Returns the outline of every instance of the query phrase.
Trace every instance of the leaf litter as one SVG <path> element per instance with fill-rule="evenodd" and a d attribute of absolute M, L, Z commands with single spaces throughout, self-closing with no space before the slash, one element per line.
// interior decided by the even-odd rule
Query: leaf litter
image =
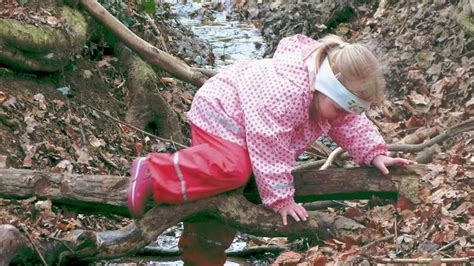
<path fill-rule="evenodd" d="M 474 255 L 472 235 L 474 231 L 473 181 L 474 146 L 472 131 L 441 142 L 442 151 L 434 156 L 419 192 L 423 203 L 414 205 L 402 197 L 397 203 L 376 199 L 358 202 L 350 206 L 327 209 L 352 219 L 365 226 L 356 230 L 356 235 L 332 239 L 284 253 L 273 261 L 274 264 L 320 265 L 330 263 L 373 261 L 378 258 L 431 258 L 435 252 L 446 257 L 468 257 Z M 472 116 L 474 112 L 472 57 L 463 56 L 463 47 L 472 46 L 472 38 L 466 38 L 456 25 L 456 21 L 450 14 L 456 9 L 456 5 L 427 3 L 406 7 L 401 3 L 384 11 L 383 19 L 361 17 L 359 23 L 345 24 L 341 32 L 359 41 L 375 35 L 389 65 L 388 85 L 393 89 L 385 107 L 379 107 L 371 114 L 379 118 L 382 131 L 388 142 L 397 142 L 419 130 L 437 127 L 446 129 Z M 170 147 L 164 143 L 148 139 L 125 126 L 110 122 L 101 114 L 54 92 L 16 93 L 10 89 L 0 87 L 0 101 L 5 118 L 12 123 L 19 151 L 1 150 L 0 167 L 9 167 L 38 169 L 61 173 L 105 174 L 126 175 L 132 158 L 153 151 L 169 151 Z M 0 223 L 18 226 L 25 223 L 32 237 L 57 237 L 77 228 L 100 231 L 117 229 L 132 221 L 116 215 L 79 214 L 75 211 L 56 207 L 48 200 L 43 201 L 32 198 L 24 200 L 0 199 Z M 193 91 L 171 78 L 163 76 L 162 95 L 183 118 L 192 100 Z M 116 58 L 103 57 L 95 66 L 82 72 L 84 79 L 90 79 L 97 73 L 105 83 L 116 87 L 126 81 L 114 66 Z M 110 93 L 126 104 L 128 95 L 125 84 L 118 90 Z M 287 245 L 289 240 L 275 241 L 259 237 L 262 242 L 256 245 Z M 103 105 L 111 115 L 119 115 L 123 105 Z M 112 167 L 100 159 L 100 151 L 119 167 Z M 58 21 L 51 19 L 45 23 L 60 25 Z M 273 16 L 265 19 L 278 21 L 284 19 Z M 457 240 L 454 246 L 442 249 Z M 411 159 L 411 154 L 399 154 Z M 318 27 L 319 33 L 327 27 Z M 364 10 L 370 14 L 370 6 Z M 0 14 L 7 14 L 4 8 Z"/>

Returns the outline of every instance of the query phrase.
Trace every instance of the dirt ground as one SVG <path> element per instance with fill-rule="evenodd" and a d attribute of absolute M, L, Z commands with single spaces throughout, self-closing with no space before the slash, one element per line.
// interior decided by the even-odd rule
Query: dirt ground
<path fill-rule="evenodd" d="M 0 66 L 0 168 L 23 168 L 55 172 L 128 176 L 132 158 L 152 152 L 170 152 L 174 145 L 157 140 L 114 120 L 109 117 L 123 121 L 133 95 L 120 68 L 118 59 L 98 42 L 96 47 L 91 46 L 60 72 L 51 74 L 23 73 L 15 71 L 6 66 Z M 383 134 L 389 143 L 395 143 L 430 128 L 439 127 L 441 132 L 472 117 L 474 113 L 472 55 L 463 50 L 472 47 L 472 38 L 466 37 L 457 28 L 455 19 L 450 18 L 447 4 L 429 9 L 392 7 L 385 11 L 391 19 L 380 22 L 362 17 L 353 25 L 345 23 L 335 30 L 360 41 L 371 35 L 380 44 L 378 50 L 390 64 L 389 85 L 398 90 L 387 101 L 385 107 L 374 108 L 369 114 L 377 120 Z M 326 210 L 352 218 L 368 227 L 358 237 L 327 241 L 302 253 L 300 261 L 315 262 L 332 262 L 358 256 L 361 246 L 387 235 L 398 233 L 398 238 L 372 246 L 370 256 L 429 257 L 431 253 L 454 241 L 458 243 L 442 252 L 445 257 L 473 257 L 474 251 L 472 240 L 469 235 L 474 227 L 472 196 L 474 184 L 474 149 L 472 132 L 467 132 L 439 143 L 439 147 L 429 155 L 427 161 L 431 174 L 422 178 L 426 185 L 420 192 L 424 201 L 416 206 L 404 203 L 381 204 L 361 202 Z M 94 214 L 51 204 L 46 200 L 33 200 L 0 199 L 0 224 L 26 225 L 31 236 L 38 237 L 60 236 L 77 228 L 99 231 L 115 229 L 130 223 L 130 219 L 114 215 Z M 163 82 L 156 85 L 165 99 L 180 116 L 184 133 L 187 127 L 184 112 L 188 110 L 196 89 L 163 75 Z M 415 160 L 418 154 L 399 152 L 400 156 Z M 403 34 L 398 35 L 393 32 L 403 28 Z M 437 35 L 430 35 L 433 24 Z"/>

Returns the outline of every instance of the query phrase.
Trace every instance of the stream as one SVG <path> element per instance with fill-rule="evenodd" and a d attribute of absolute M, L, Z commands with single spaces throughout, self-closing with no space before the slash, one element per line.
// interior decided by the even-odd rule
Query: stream
<path fill-rule="evenodd" d="M 186 26 L 190 27 L 193 32 L 202 39 L 206 41 L 212 46 L 215 57 L 215 70 L 224 69 L 238 60 L 261 59 L 266 48 L 264 41 L 258 29 L 251 24 L 234 20 L 234 16 L 231 16 L 229 11 L 231 7 L 223 5 L 223 11 L 220 12 L 211 10 L 211 8 L 202 8 L 202 4 L 197 1 L 190 1 L 186 4 L 176 4 L 177 0 L 166 0 L 165 2 L 171 4 L 171 10 L 177 14 L 181 23 Z M 208 63 L 202 58 L 195 58 L 196 63 Z"/>
<path fill-rule="evenodd" d="M 215 64 L 212 69 L 218 71 L 228 67 L 238 60 L 244 60 L 259 59 L 263 57 L 266 46 L 259 30 L 249 23 L 232 20 L 229 12 L 230 6 L 224 6 L 224 10 L 220 12 L 211 10 L 210 8 L 202 8 L 200 1 L 190 1 L 186 4 L 181 4 L 174 0 L 165 0 L 165 2 L 171 5 L 171 10 L 179 15 L 179 21 L 184 25 L 190 27 L 193 32 L 202 39 L 208 42 L 212 47 L 215 58 Z M 163 257 L 135 258 L 122 258 L 118 261 L 109 261 L 106 265 L 112 266 L 119 265 L 128 265 L 136 263 L 142 265 L 183 265 L 183 262 L 177 257 Z M 178 252 L 178 243 L 182 230 L 182 225 L 181 223 L 163 232 L 156 240 L 156 246 L 164 250 Z M 266 261 L 251 259 L 228 257 L 225 266 L 248 265 L 267 265 Z M 247 248 L 248 235 L 238 233 L 228 251 L 239 251 Z M 194 59 L 196 63 L 206 65 L 207 62 L 200 61 L 208 59 L 198 57 Z"/>

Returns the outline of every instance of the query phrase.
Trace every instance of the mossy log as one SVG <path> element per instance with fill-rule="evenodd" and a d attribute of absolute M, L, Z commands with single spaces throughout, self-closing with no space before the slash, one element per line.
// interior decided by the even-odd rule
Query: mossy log
<path fill-rule="evenodd" d="M 59 70 L 76 53 L 81 51 L 87 39 L 88 23 L 85 16 L 79 11 L 68 6 L 62 6 L 61 16 L 65 21 L 64 28 L 54 28 L 47 25 L 34 25 L 23 23 L 14 19 L 0 18 L 0 62 L 18 69 L 30 71 L 53 72 Z"/>

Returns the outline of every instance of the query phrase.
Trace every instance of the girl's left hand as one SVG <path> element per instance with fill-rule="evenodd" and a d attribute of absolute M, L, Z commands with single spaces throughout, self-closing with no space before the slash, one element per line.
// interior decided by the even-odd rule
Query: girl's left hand
<path fill-rule="evenodd" d="M 376 167 L 384 174 L 388 174 L 390 172 L 389 171 L 386 166 L 399 166 L 412 164 L 416 164 L 416 162 L 407 159 L 399 158 L 395 158 L 389 157 L 385 155 L 378 155 L 372 160 L 372 164 Z"/>

